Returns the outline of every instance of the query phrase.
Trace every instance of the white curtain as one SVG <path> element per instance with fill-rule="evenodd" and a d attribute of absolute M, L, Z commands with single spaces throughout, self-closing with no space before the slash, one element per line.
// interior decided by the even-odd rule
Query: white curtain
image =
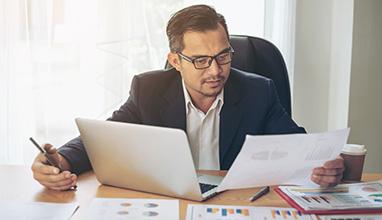
<path fill-rule="evenodd" d="M 25 1 L 1 1 L 0 2 L 0 163 L 21 162 L 23 157 L 23 152 L 21 146 L 23 141 L 19 138 L 24 135 L 33 130 L 31 125 L 34 105 L 31 99 L 32 97 L 30 92 L 32 88 L 31 81 L 31 74 L 28 72 L 31 68 L 31 57 L 28 38 L 28 27 L 26 22 L 27 16 L 27 10 Z"/>
<path fill-rule="evenodd" d="M 87 117 L 105 119 L 127 99 L 132 76 L 145 71 L 164 68 L 168 46 L 165 31 L 166 24 L 171 14 L 183 6 L 180 0 L 97 0 L 0 0 L 0 7 L 0 164 L 30 164 L 37 152 L 28 140 L 28 136 L 33 136 L 41 143 L 50 142 L 58 147 L 78 134 L 74 121 L 74 117 Z"/>
<path fill-rule="evenodd" d="M 201 3 L 212 5 L 220 12 L 226 16 L 231 33 L 253 35 L 269 39 L 281 49 L 290 69 L 293 58 L 292 37 L 288 28 L 292 23 L 285 24 L 285 18 L 294 17 L 289 7 L 293 1 L 273 1 L 271 8 L 267 0 L 239 1 L 234 4 L 230 1 L 207 0 L 203 1 L 189 0 L 27 0 L 0 0 L 0 164 L 30 164 L 37 152 L 28 140 L 28 136 L 34 136 L 40 143 L 49 142 L 58 147 L 78 134 L 74 121 L 74 117 L 106 118 L 127 99 L 132 76 L 145 71 L 163 68 L 168 50 L 165 28 L 170 15 L 186 5 Z"/>
<path fill-rule="evenodd" d="M 275 44 L 282 54 L 286 63 L 288 71 L 289 78 L 291 89 L 291 94 L 293 94 L 293 85 L 294 65 L 295 43 L 295 29 L 296 7 L 296 0 L 266 0 L 265 3 L 264 35 L 264 38 L 270 41 Z"/>

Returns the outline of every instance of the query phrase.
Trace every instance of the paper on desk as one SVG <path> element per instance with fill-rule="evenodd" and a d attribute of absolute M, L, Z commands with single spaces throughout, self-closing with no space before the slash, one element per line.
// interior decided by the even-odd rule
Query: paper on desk
<path fill-rule="evenodd" d="M 254 136 L 247 135 L 242 149 L 220 185 L 219 184 L 218 191 L 223 191 L 229 189 L 248 188 L 269 185 L 291 184 L 302 185 L 315 185 L 310 179 L 312 169 L 323 165 L 326 161 L 334 159 L 340 154 L 343 146 L 346 143 L 350 128 L 330 132 L 313 134 L 270 135 Z"/>
<path fill-rule="evenodd" d="M 207 205 L 192 205 L 187 206 L 187 213 L 186 220 L 244 220 L 263 219 L 286 220 L 317 220 L 318 218 L 314 215 L 309 215 L 303 214 L 295 209 L 291 208 L 267 207 L 238 206 Z"/>
<path fill-rule="evenodd" d="M 367 182 L 348 184 L 341 184 L 335 187 L 322 192 L 322 188 L 318 187 L 284 186 L 278 188 L 289 197 L 303 209 L 308 211 L 313 210 L 336 210 L 359 209 L 370 210 L 377 209 L 382 211 L 382 180 L 378 181 Z"/>
<path fill-rule="evenodd" d="M 15 220 L 23 219 L 34 220 L 65 220 L 70 219 L 79 206 L 75 203 L 56 203 L 34 202 L 25 202 L 27 203 L 18 202 L 0 201 L 0 219 Z"/>
<path fill-rule="evenodd" d="M 370 214 L 364 214 L 362 215 L 324 215 L 320 216 L 320 220 L 382 220 L 382 215 Z"/>
<path fill-rule="evenodd" d="M 146 220 L 146 219 L 155 220 L 179 220 L 179 200 L 153 199 L 136 199 L 114 198 L 95 198 L 92 202 L 88 211 L 88 219 L 97 220 L 106 219 L 104 220 L 115 219 L 135 220 L 139 219 Z"/>

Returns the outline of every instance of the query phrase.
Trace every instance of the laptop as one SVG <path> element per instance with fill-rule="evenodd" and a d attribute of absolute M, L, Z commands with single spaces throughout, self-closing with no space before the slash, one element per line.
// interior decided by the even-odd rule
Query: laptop
<path fill-rule="evenodd" d="M 175 197 L 198 201 L 202 201 L 211 197 L 217 194 L 217 187 L 224 177 L 207 175 L 197 175 L 193 161 L 191 152 L 186 134 L 183 130 L 145 125 L 88 119 L 81 118 L 77 118 L 76 123 L 89 158 L 98 181 L 103 184 Z"/>

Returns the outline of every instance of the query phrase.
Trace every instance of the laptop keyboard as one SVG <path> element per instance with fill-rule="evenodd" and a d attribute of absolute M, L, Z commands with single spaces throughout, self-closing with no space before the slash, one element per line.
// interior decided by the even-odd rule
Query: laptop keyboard
<path fill-rule="evenodd" d="M 218 186 L 216 185 L 207 184 L 203 183 L 199 183 L 199 185 L 201 189 L 202 194 Z"/>

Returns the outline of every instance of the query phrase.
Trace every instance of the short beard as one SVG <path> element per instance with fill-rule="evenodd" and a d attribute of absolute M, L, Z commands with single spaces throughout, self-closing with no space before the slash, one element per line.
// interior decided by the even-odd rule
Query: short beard
<path fill-rule="evenodd" d="M 222 90 L 223 89 L 219 90 L 218 92 L 210 93 L 205 93 L 201 91 L 197 91 L 204 96 L 209 97 L 214 97 L 218 96 L 218 95 Z"/>

